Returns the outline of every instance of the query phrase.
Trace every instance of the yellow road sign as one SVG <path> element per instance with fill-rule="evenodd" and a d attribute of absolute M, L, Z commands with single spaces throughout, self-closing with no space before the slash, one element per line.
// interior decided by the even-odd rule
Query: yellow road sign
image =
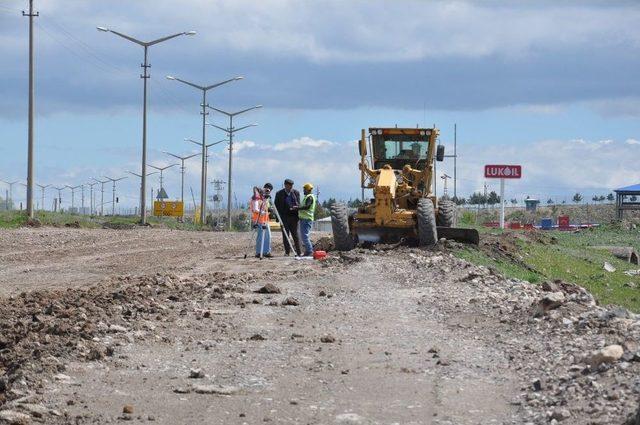
<path fill-rule="evenodd" d="M 159 217 L 163 216 L 176 217 L 182 217 L 184 212 L 184 207 L 183 202 L 179 201 L 154 201 L 154 215 Z"/>

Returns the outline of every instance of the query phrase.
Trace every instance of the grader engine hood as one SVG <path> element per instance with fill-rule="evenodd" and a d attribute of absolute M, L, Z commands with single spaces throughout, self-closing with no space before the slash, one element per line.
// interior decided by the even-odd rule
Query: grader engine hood
<path fill-rule="evenodd" d="M 395 208 L 394 201 L 396 195 L 397 181 L 394 171 L 390 168 L 384 168 L 380 170 L 376 180 L 376 185 L 374 189 L 374 195 L 376 203 L 375 216 L 376 225 L 385 225 L 391 218 Z"/>

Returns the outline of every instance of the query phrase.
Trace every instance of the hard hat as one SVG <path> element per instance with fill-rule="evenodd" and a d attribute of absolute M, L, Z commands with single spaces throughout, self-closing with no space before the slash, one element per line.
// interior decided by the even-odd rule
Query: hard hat
<path fill-rule="evenodd" d="M 305 183 L 303 186 L 304 189 L 310 191 L 314 190 L 313 189 L 313 185 L 310 183 Z"/>

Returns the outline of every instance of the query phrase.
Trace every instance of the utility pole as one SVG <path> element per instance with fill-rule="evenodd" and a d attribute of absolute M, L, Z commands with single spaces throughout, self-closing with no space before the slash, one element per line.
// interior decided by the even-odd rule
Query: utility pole
<path fill-rule="evenodd" d="M 447 180 L 451 178 L 451 177 L 444 173 L 443 174 L 440 178 L 444 180 L 443 197 L 447 197 L 448 193 L 447 182 Z"/>
<path fill-rule="evenodd" d="M 39 16 L 39 12 L 33 12 L 33 0 L 29 0 L 29 12 L 22 11 L 22 15 L 29 18 L 29 89 L 28 112 L 28 159 L 27 182 L 27 213 L 30 218 L 34 217 L 33 197 L 34 183 L 34 112 L 35 108 L 34 101 L 34 49 L 33 18 Z"/>
<path fill-rule="evenodd" d="M 214 186 L 214 190 L 216 193 L 213 200 L 214 202 L 214 208 L 215 210 L 219 210 L 222 199 L 221 193 L 224 189 L 225 181 L 218 179 L 216 179 L 211 182 Z"/>
<path fill-rule="evenodd" d="M 75 186 L 71 187 L 73 186 L 66 185 L 65 187 L 70 189 L 71 191 L 71 207 L 74 211 L 75 207 L 75 191 L 76 189 L 81 187 L 81 185 Z"/>
<path fill-rule="evenodd" d="M 232 168 L 233 146 L 233 135 L 237 132 L 250 127 L 257 126 L 257 124 L 251 124 L 238 128 L 234 128 L 233 123 L 233 118 L 236 116 L 255 109 L 262 108 L 262 105 L 258 105 L 238 111 L 233 113 L 218 109 L 214 107 L 206 105 L 211 109 L 228 116 L 229 120 L 229 127 L 225 128 L 212 124 L 208 124 L 227 133 L 229 140 L 229 154 L 228 177 L 228 191 L 227 214 L 227 229 L 231 231 L 231 205 L 230 201 L 232 192 Z"/>
<path fill-rule="evenodd" d="M 41 187 L 41 208 L 44 212 L 45 208 L 45 189 L 51 186 L 52 185 L 43 185 L 35 183 L 40 189 Z"/>
<path fill-rule="evenodd" d="M 5 201 L 6 201 L 7 210 L 9 210 L 9 207 L 13 208 L 13 189 L 12 189 L 14 184 L 21 183 L 18 181 L 14 181 L 10 182 L 8 181 L 0 180 L 1 181 L 9 186 L 9 195 Z"/>
<path fill-rule="evenodd" d="M 160 188 L 158 193 L 161 194 L 164 188 L 163 185 L 163 171 L 174 166 L 180 165 L 178 164 L 171 164 L 167 166 L 163 167 L 159 167 L 149 164 L 149 166 L 155 169 L 159 170 L 160 176 Z"/>
<path fill-rule="evenodd" d="M 195 31 L 182 32 L 160 38 L 149 42 L 145 42 L 105 27 L 97 27 L 98 31 L 110 32 L 125 39 L 141 46 L 144 48 L 144 62 L 141 66 L 144 70 L 142 75 L 139 77 L 143 79 L 143 120 L 142 139 L 141 180 L 140 203 L 141 224 L 146 224 L 146 162 L 147 144 L 146 140 L 147 128 L 147 81 L 150 77 L 148 70 L 151 66 L 148 62 L 148 48 L 154 45 L 182 35 L 195 35 Z"/>
<path fill-rule="evenodd" d="M 454 160 L 454 176 L 453 180 L 454 186 L 454 197 L 457 201 L 458 200 L 457 195 L 457 123 L 455 123 L 454 126 L 454 156 L 453 154 Z"/>
<path fill-rule="evenodd" d="M 224 142 L 228 142 L 228 139 L 223 139 L 216 142 L 210 144 L 204 145 L 200 142 L 193 140 L 194 139 L 185 138 L 184 140 L 195 144 L 199 146 L 204 146 L 203 150 L 205 159 L 203 165 L 204 167 L 201 172 L 205 177 L 205 181 L 208 174 L 208 170 L 209 148 L 216 145 Z M 202 212 L 202 198 L 201 201 L 201 212 L 200 216 L 201 220 L 203 215 Z M 205 195 L 206 193 L 206 183 L 205 185 Z M 201 221 L 202 224 L 205 221 Z M 205 203 L 205 209 L 206 207 L 206 202 Z M 205 200 L 206 201 L 206 197 Z"/>
<path fill-rule="evenodd" d="M 484 182 L 484 206 L 486 209 L 487 202 L 487 198 L 488 186 L 486 182 Z"/>
<path fill-rule="evenodd" d="M 85 203 L 84 184 L 82 184 L 80 185 L 81 189 L 81 214 L 84 215 Z"/>
<path fill-rule="evenodd" d="M 62 201 L 61 195 L 62 191 L 67 187 L 63 186 L 61 187 L 53 187 L 58 191 L 58 195 L 56 207 L 56 212 L 59 208 L 60 212 L 62 212 L 62 205 L 61 207 Z"/>
<path fill-rule="evenodd" d="M 162 152 L 180 160 L 181 162 L 181 201 L 183 204 L 183 212 L 184 210 L 184 178 L 186 169 L 185 164 L 186 160 L 196 156 L 200 154 L 194 154 L 186 156 L 181 156 L 165 151 Z"/>
<path fill-rule="evenodd" d="M 87 183 L 90 187 L 90 216 L 92 216 L 94 214 L 95 204 L 93 186 L 97 184 L 98 184 L 98 182 L 94 182 L 92 183 Z"/>
<path fill-rule="evenodd" d="M 201 191 L 201 208 L 200 215 L 201 223 L 205 224 L 206 210 L 206 184 L 207 180 L 206 175 L 206 150 L 207 146 L 206 141 L 206 117 L 208 113 L 205 108 L 208 106 L 206 97 L 207 91 L 233 81 L 237 81 L 243 79 L 242 75 L 231 79 L 207 86 L 201 86 L 173 76 L 167 76 L 166 79 L 177 81 L 202 91 L 201 116 L 202 114 L 202 138 L 201 142 L 202 150 Z"/>
<path fill-rule="evenodd" d="M 110 181 L 111 181 L 113 185 L 112 188 L 112 217 L 116 216 L 115 215 L 115 212 L 116 196 L 115 197 L 116 191 L 116 182 L 128 178 L 126 177 L 127 176 L 114 179 L 106 176 L 103 177 Z"/>
<path fill-rule="evenodd" d="M 92 179 L 101 185 L 101 197 L 100 212 L 100 216 L 103 216 L 104 214 L 104 184 L 109 182 L 108 181 L 108 180 L 103 181 L 93 178 Z"/>

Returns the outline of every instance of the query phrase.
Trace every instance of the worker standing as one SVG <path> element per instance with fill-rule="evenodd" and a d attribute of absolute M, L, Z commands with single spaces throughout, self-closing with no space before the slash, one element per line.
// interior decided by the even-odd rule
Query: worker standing
<path fill-rule="evenodd" d="M 266 185 L 262 190 L 257 187 L 254 187 L 252 196 L 250 202 L 251 217 L 253 227 L 257 229 L 256 244 L 256 258 L 266 257 L 267 258 L 271 258 L 271 247 L 269 223 L 269 198 L 270 188 L 269 190 Z"/>
<path fill-rule="evenodd" d="M 300 222 L 300 226 L 302 241 L 304 248 L 304 256 L 313 256 L 313 248 L 310 237 L 317 201 L 312 192 L 313 190 L 313 186 L 310 182 L 303 185 L 303 191 L 304 195 L 302 199 L 301 204 L 297 209 Z"/>
<path fill-rule="evenodd" d="M 300 194 L 297 190 L 293 189 L 294 183 L 291 179 L 284 180 L 284 188 L 278 191 L 275 196 L 274 204 L 282 220 L 281 224 L 283 235 L 283 242 L 285 250 L 285 255 L 289 256 L 292 249 L 296 256 L 301 253 L 298 232 L 299 217 L 297 208 L 300 204 Z M 293 241 L 294 247 L 290 247 L 288 233 Z"/>

